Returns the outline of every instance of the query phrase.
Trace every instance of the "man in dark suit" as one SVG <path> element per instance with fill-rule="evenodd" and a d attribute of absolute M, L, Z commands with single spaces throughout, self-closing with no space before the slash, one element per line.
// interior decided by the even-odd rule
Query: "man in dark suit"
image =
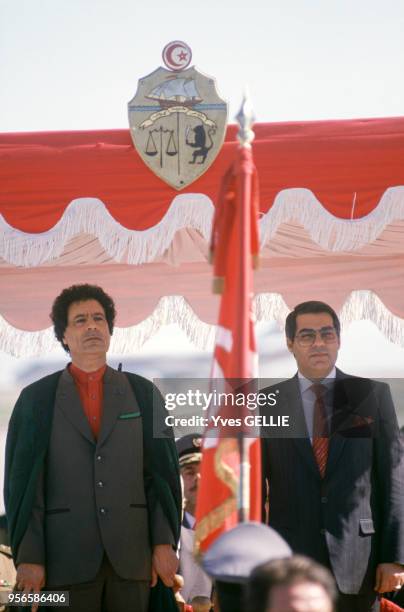
<path fill-rule="evenodd" d="M 5 498 L 11 543 L 17 568 L 17 588 L 37 594 L 41 588 L 70 591 L 70 609 L 74 612 L 147 612 L 150 600 L 152 610 L 176 609 L 171 588 L 178 563 L 175 550 L 179 537 L 181 496 L 177 454 L 172 436 L 157 439 L 153 435 L 153 418 L 158 424 L 165 416 L 163 400 L 151 383 L 139 376 L 114 370 L 106 365 L 106 355 L 114 325 L 115 309 L 113 301 L 99 286 L 77 285 L 64 290 L 55 300 L 51 313 L 56 337 L 70 354 L 72 362 L 66 369 L 38 381 L 22 391 L 10 421 L 6 451 Z M 149 589 L 158 583 L 151 595 Z M 159 606 L 151 604 L 158 598 Z"/>
<path fill-rule="evenodd" d="M 297 362 L 298 372 L 293 378 L 265 391 L 276 393 L 277 401 L 275 408 L 266 408 L 268 414 L 289 415 L 290 427 L 274 438 L 263 432 L 263 464 L 264 490 L 269 492 L 269 524 L 286 539 L 295 553 L 305 554 L 330 568 L 335 577 L 340 594 L 339 610 L 344 612 L 378 610 L 377 594 L 399 589 L 404 581 L 404 456 L 393 403 L 388 386 L 368 379 L 349 376 L 335 368 L 340 342 L 340 323 L 334 310 L 326 304 L 312 301 L 299 304 L 288 316 L 286 322 L 287 345 Z"/>

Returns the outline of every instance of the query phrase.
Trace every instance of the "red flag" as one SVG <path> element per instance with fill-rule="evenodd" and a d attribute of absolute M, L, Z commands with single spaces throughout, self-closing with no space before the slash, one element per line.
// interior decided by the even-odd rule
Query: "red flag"
<path fill-rule="evenodd" d="M 254 166 L 250 147 L 240 147 L 237 159 L 230 168 L 223 179 L 213 225 L 212 240 L 212 252 L 214 265 L 215 287 L 222 295 L 211 379 L 223 379 L 222 391 L 234 393 L 234 379 L 242 384 L 256 376 L 257 355 L 252 312 L 253 266 L 257 259 L 259 246 L 258 231 L 258 195 L 257 174 Z M 208 429 L 205 433 L 200 483 L 196 514 L 195 553 L 204 553 L 218 535 L 236 525 L 240 518 L 240 489 L 243 489 L 244 520 L 261 520 L 260 440 L 248 437 L 248 429 L 242 426 L 236 431 L 226 424 L 225 418 L 237 416 L 243 418 L 246 413 L 245 405 L 217 406 L 217 413 L 222 419 L 216 428 L 210 419 Z M 242 443 L 244 447 L 244 463 L 241 454 Z M 241 445 L 240 436 L 245 436 Z"/>

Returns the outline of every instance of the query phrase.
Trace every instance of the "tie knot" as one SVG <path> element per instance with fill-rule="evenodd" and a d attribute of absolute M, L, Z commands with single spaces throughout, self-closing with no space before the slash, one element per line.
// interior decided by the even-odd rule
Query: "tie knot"
<path fill-rule="evenodd" d="M 323 399 L 325 395 L 326 391 L 326 387 L 323 384 L 319 383 L 315 383 L 309 388 L 312 390 L 316 397 L 316 399 Z"/>

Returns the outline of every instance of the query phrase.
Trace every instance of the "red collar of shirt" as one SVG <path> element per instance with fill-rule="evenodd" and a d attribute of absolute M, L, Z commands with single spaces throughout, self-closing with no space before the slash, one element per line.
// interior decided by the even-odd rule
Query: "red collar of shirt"
<path fill-rule="evenodd" d="M 69 369 L 79 394 L 83 409 L 95 438 L 98 439 L 101 423 L 103 407 L 103 383 L 102 379 L 106 369 L 106 365 L 93 372 L 85 372 L 73 364 L 70 364 Z"/>
<path fill-rule="evenodd" d="M 106 368 L 106 364 L 97 370 L 92 372 L 85 372 L 80 369 L 72 363 L 68 365 L 69 371 L 76 382 L 81 383 L 87 383 L 90 381 L 99 381 L 103 378 Z"/>

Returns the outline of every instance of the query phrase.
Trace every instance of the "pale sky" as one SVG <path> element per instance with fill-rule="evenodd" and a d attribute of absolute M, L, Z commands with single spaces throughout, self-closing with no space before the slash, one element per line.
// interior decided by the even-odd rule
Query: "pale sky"
<path fill-rule="evenodd" d="M 119 0 L 0 0 L 0 131 L 22 131 L 127 128 L 127 103 L 134 95 L 138 80 L 162 64 L 161 51 L 166 43 L 175 39 L 185 40 L 193 49 L 193 63 L 202 71 L 217 78 L 219 93 L 230 102 L 230 118 L 232 122 L 240 104 L 244 87 L 248 84 L 258 122 L 387 116 L 403 115 L 404 109 L 403 59 L 404 55 L 404 1 L 400 0 L 252 0 L 245 2 L 206 0 L 196 3 L 179 0 L 144 2 Z"/>

